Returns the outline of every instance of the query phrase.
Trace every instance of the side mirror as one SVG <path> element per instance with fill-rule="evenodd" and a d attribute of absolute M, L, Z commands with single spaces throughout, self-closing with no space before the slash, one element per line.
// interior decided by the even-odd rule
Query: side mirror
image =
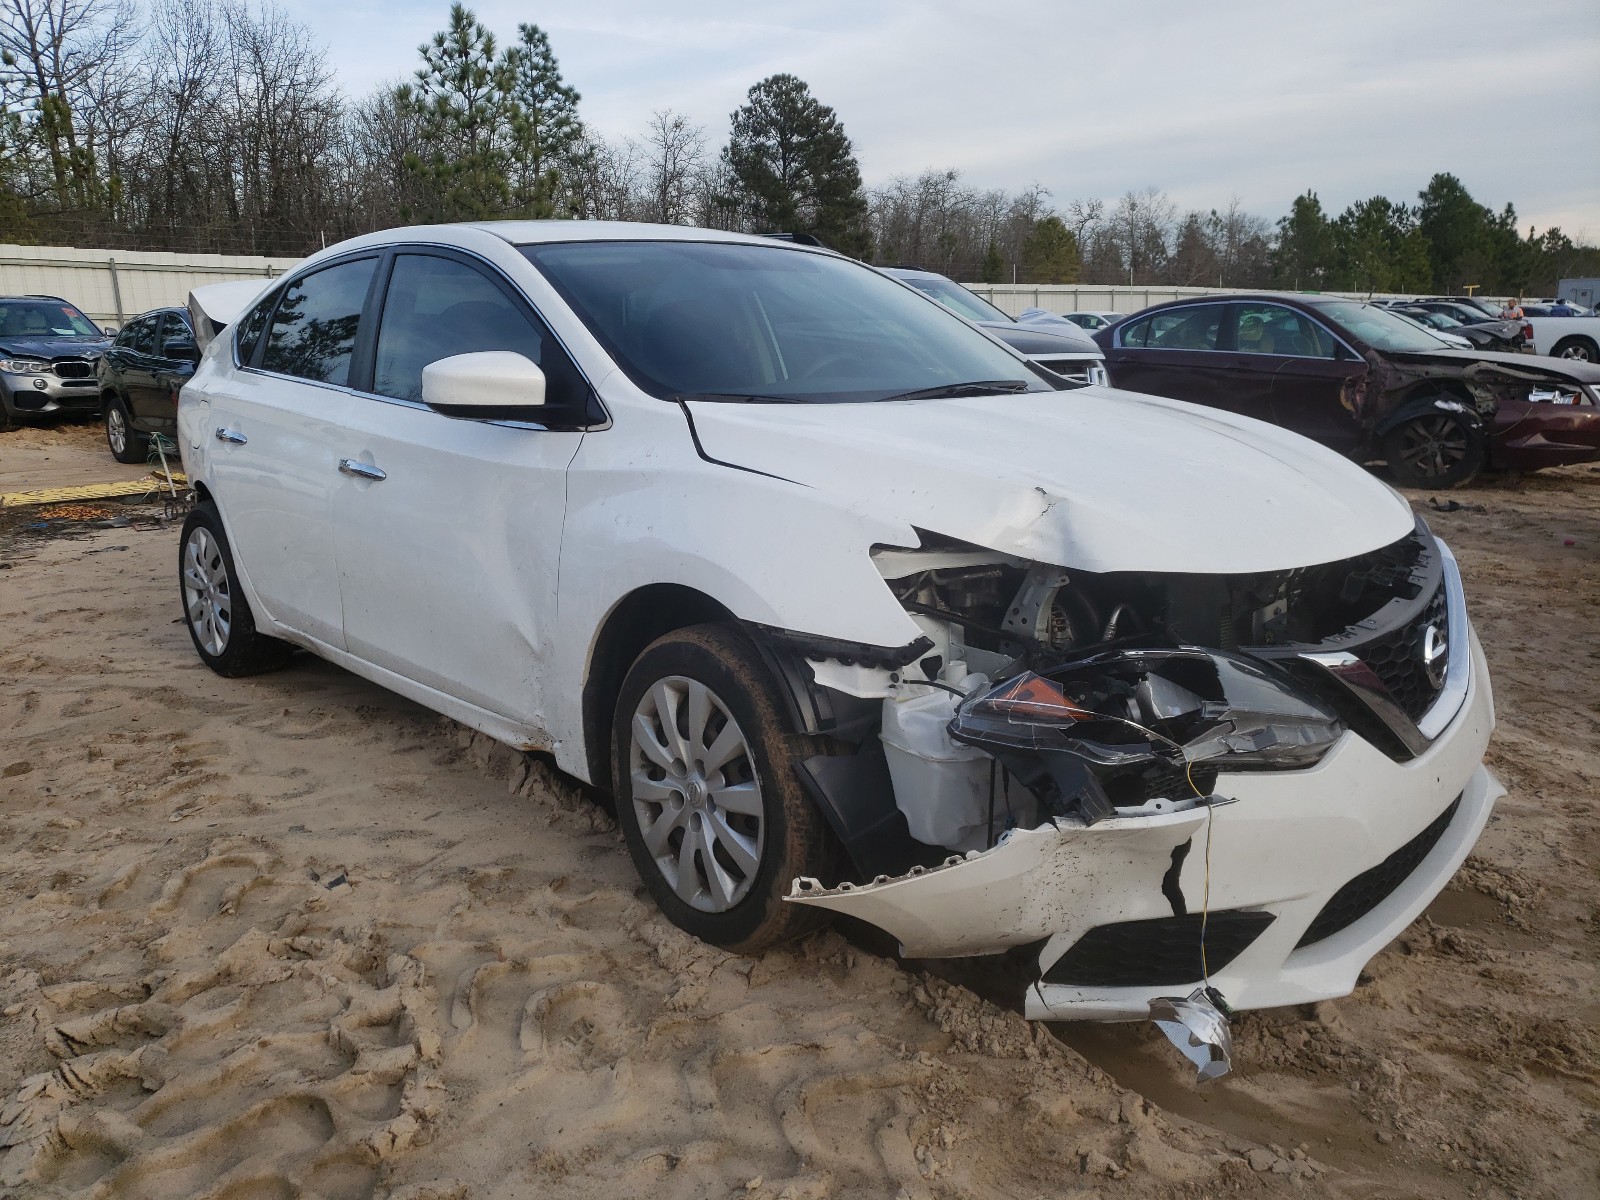
<path fill-rule="evenodd" d="M 120 332 L 114 327 L 105 326 L 102 331 L 105 336 L 113 338 Z"/>
<path fill-rule="evenodd" d="M 425 366 L 422 373 L 422 397 L 425 404 L 444 415 L 464 419 L 495 420 L 536 420 L 545 401 L 546 378 L 541 368 L 519 352 L 487 351 L 446 357 Z"/>
<path fill-rule="evenodd" d="M 194 362 L 198 362 L 200 357 L 200 351 L 195 341 L 187 338 L 176 338 L 165 341 L 163 345 L 163 356 L 167 359 Z"/>

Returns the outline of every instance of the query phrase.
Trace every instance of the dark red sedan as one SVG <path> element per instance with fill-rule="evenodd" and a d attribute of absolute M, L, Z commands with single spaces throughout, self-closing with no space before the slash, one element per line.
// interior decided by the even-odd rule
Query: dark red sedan
<path fill-rule="evenodd" d="M 1262 294 L 1183 300 L 1144 309 L 1093 335 L 1105 351 L 1112 386 L 1229 410 L 1290 428 L 1361 461 L 1386 461 L 1397 481 L 1409 486 L 1446 487 L 1464 483 L 1486 468 L 1524 471 L 1600 459 L 1600 367 L 1546 357 L 1451 348 L 1415 324 L 1362 301 L 1331 297 Z"/>

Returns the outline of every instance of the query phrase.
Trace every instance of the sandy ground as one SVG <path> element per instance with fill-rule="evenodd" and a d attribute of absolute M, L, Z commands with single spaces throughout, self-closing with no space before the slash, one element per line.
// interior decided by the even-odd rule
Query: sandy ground
<path fill-rule="evenodd" d="M 833 931 L 753 961 L 702 946 L 663 923 L 641 890 L 611 819 L 559 776 L 308 656 L 278 674 L 229 682 L 200 666 L 178 617 L 171 527 L 0 532 L 0 1197 L 572 1197 L 1340 1196 L 1593 1197 L 1600 1174 L 1600 919 L 1595 865 L 1600 824 L 1600 472 L 1579 468 L 1452 494 L 1469 508 L 1427 516 L 1460 554 L 1502 713 L 1491 761 L 1511 789 L 1467 869 L 1343 1001 L 1241 1017 L 1234 1076 L 1200 1091 L 1184 1063 L 1148 1025 L 1041 1027 L 955 983 L 876 955 Z M 0 459 L 43 453 L 0 438 Z"/>
<path fill-rule="evenodd" d="M 139 479 L 149 473 L 149 467 L 137 464 L 120 464 L 113 458 L 107 445 L 103 424 L 96 422 L 64 422 L 48 426 L 26 426 L 8 431 L 0 431 L 0 493 Z"/>

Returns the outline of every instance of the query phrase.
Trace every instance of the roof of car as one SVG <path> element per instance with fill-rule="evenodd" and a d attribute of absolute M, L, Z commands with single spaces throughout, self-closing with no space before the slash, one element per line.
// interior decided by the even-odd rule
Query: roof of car
<path fill-rule="evenodd" d="M 532 220 L 528 221 L 496 221 L 460 223 L 459 227 L 482 230 L 515 245 L 552 242 L 648 240 L 707 242 L 725 242 L 772 246 L 778 240 L 762 236 L 680 225 L 635 222 L 555 220 Z M 387 232 L 397 235 L 408 234 L 411 230 L 401 229 Z M 785 241 L 784 245 L 806 249 L 802 244 Z"/>

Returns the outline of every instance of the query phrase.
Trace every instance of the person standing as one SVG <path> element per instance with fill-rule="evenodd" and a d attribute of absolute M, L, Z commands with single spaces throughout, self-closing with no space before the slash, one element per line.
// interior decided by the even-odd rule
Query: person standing
<path fill-rule="evenodd" d="M 1500 314 L 1502 319 L 1522 321 L 1524 316 L 1519 297 L 1509 301 Z"/>
<path fill-rule="evenodd" d="M 1558 297 L 1551 309 L 1551 316 L 1574 316 L 1578 315 L 1578 311 L 1567 303 L 1564 298 Z"/>

